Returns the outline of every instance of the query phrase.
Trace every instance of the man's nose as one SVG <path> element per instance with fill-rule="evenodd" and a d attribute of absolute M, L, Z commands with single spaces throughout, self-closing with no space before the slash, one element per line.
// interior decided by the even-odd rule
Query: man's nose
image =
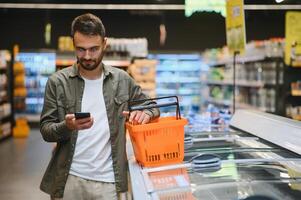
<path fill-rule="evenodd" d="M 84 53 L 84 58 L 87 59 L 91 58 L 90 52 L 89 49 L 86 49 Z"/>

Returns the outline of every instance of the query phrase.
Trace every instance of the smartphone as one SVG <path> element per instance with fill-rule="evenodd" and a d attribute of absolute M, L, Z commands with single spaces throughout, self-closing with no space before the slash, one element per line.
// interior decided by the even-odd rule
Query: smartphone
<path fill-rule="evenodd" d="M 88 112 L 75 112 L 74 114 L 76 119 L 81 119 L 90 117 L 90 113 Z"/>

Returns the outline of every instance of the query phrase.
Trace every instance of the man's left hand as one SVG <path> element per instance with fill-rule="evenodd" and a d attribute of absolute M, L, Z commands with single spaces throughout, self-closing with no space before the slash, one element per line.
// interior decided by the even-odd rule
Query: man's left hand
<path fill-rule="evenodd" d="M 130 117 L 128 111 L 123 111 L 123 115 L 127 117 L 129 116 L 129 122 L 135 125 L 136 124 L 146 124 L 150 122 L 151 118 L 149 115 L 142 111 L 134 111 L 130 113 Z"/>

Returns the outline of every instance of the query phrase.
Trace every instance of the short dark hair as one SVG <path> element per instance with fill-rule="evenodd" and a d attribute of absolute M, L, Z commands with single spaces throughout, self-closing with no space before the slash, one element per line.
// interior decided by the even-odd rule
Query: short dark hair
<path fill-rule="evenodd" d="M 75 32 L 79 32 L 85 35 L 99 35 L 104 38 L 105 36 L 105 28 L 100 18 L 90 13 L 86 13 L 75 18 L 72 23 L 71 28 L 71 36 L 74 37 Z"/>

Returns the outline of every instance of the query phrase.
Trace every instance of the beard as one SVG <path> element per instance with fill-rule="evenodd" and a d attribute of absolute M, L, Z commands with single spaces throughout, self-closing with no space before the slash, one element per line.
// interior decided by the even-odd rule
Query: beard
<path fill-rule="evenodd" d="M 88 71 L 92 71 L 96 69 L 99 66 L 102 61 L 103 55 L 105 54 L 101 53 L 99 57 L 95 59 L 89 59 L 81 58 L 77 57 L 78 62 L 80 66 L 84 69 Z"/>
<path fill-rule="evenodd" d="M 101 63 L 101 59 L 87 59 L 89 60 L 82 58 L 77 58 L 78 62 L 82 68 L 86 70 L 91 71 L 95 70 L 100 64 Z"/>

